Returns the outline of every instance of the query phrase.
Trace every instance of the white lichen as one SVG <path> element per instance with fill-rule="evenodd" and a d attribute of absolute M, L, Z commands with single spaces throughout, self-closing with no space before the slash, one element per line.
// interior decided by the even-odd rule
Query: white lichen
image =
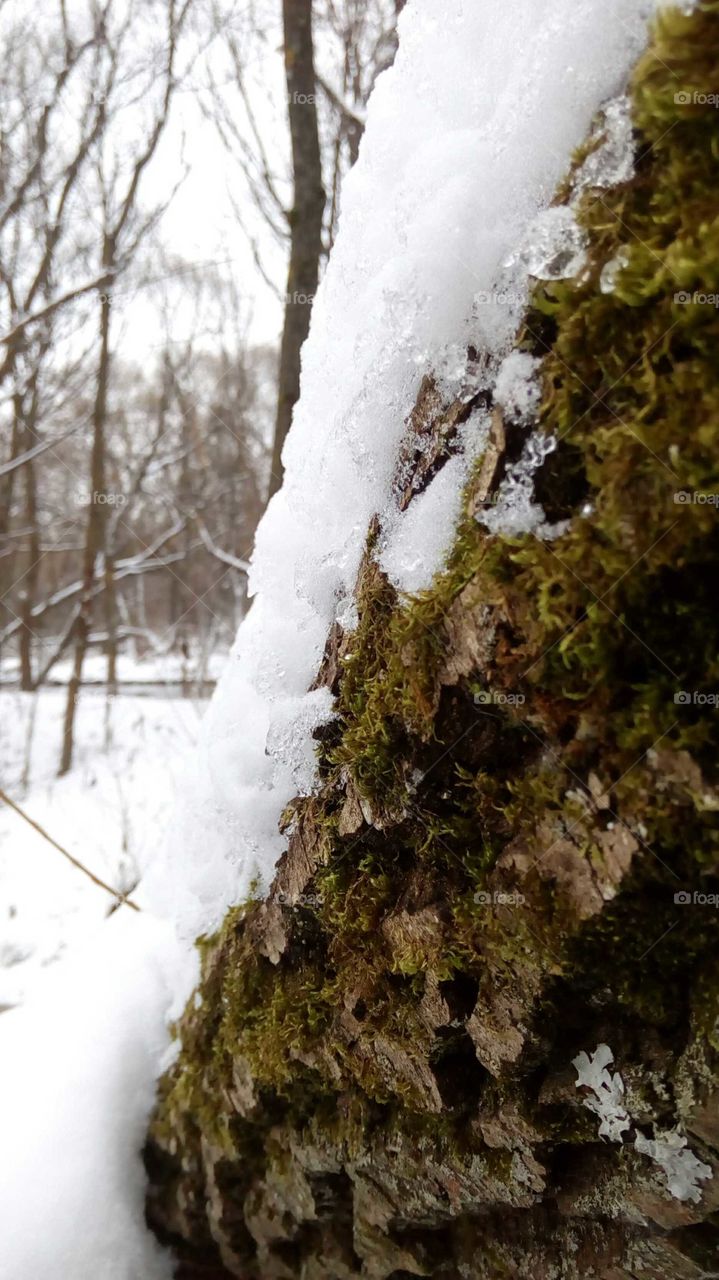
<path fill-rule="evenodd" d="M 634 1126 L 625 1104 L 625 1086 L 619 1072 L 611 1073 L 608 1069 L 614 1060 L 613 1051 L 605 1044 L 600 1044 L 590 1057 L 584 1050 L 572 1061 L 577 1073 L 576 1087 L 590 1090 L 584 1099 L 584 1105 L 600 1118 L 599 1135 L 615 1142 L 622 1142 L 622 1135 Z M 686 1137 L 676 1128 L 668 1131 L 657 1131 L 654 1138 L 649 1138 L 638 1129 L 634 1139 L 635 1150 L 651 1159 L 664 1173 L 669 1193 L 675 1199 L 697 1203 L 701 1200 L 701 1182 L 713 1177 L 713 1169 L 698 1159 L 688 1148 Z"/>
<path fill-rule="evenodd" d="M 572 1061 L 578 1075 L 576 1088 L 584 1087 L 592 1091 L 584 1098 L 584 1105 L 601 1119 L 599 1135 L 617 1143 L 622 1141 L 622 1134 L 631 1128 L 631 1121 L 624 1104 L 624 1084 L 618 1072 L 611 1074 L 607 1067 L 614 1061 L 614 1054 L 607 1045 L 601 1043 L 591 1057 L 583 1051 Z"/>
<path fill-rule="evenodd" d="M 700 1202 L 702 1193 L 699 1183 L 712 1178 L 713 1174 L 711 1167 L 701 1161 L 688 1149 L 686 1137 L 681 1134 L 678 1129 L 666 1131 L 657 1131 L 655 1139 L 649 1139 L 639 1132 L 634 1143 L 636 1150 L 646 1155 L 661 1167 L 666 1177 L 668 1190 L 673 1197 L 681 1201 Z"/>

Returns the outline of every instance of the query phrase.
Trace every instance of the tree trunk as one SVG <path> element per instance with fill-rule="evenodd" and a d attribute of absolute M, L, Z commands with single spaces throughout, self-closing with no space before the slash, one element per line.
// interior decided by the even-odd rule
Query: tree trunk
<path fill-rule="evenodd" d="M 93 409 L 93 443 L 90 468 L 90 489 L 82 574 L 82 591 L 78 616 L 75 628 L 75 643 L 73 668 L 68 686 L 59 772 L 60 777 L 70 771 L 73 759 L 75 718 L 85 656 L 87 651 L 93 612 L 93 590 L 97 563 L 105 551 L 106 496 L 105 489 L 105 428 L 110 360 L 110 308 L 108 295 L 99 295 L 100 316 L 100 347 L 96 391 Z M 103 260 L 105 266 L 105 257 L 112 257 L 106 251 Z"/>
<path fill-rule="evenodd" d="M 107 661 L 106 680 L 107 694 L 111 697 L 117 693 L 117 657 L 118 653 L 117 634 L 117 609 L 116 590 L 114 572 L 114 560 L 108 550 L 105 559 L 105 586 L 104 599 L 107 636 L 105 651 Z"/>
<path fill-rule="evenodd" d="M 34 690 L 32 655 L 34 632 L 32 624 L 32 610 L 36 600 L 41 556 L 38 520 L 35 463 L 31 459 L 24 466 L 25 503 L 25 521 L 28 529 L 27 566 L 23 583 L 22 600 L 22 627 L 19 640 L 21 690 L 26 691 Z M 26 425 L 25 436 L 26 448 L 30 450 L 37 441 L 34 427 L 31 423 Z"/>
<path fill-rule="evenodd" d="M 407 508 L 451 455 L 458 432 L 477 409 L 490 416 L 491 434 L 466 491 L 464 512 L 446 571 L 417 599 L 399 598 L 375 562 L 375 521 L 357 583 L 358 626 L 349 634 L 334 626 L 317 679 L 336 696 L 337 717 L 318 737 L 318 789 L 287 814 L 289 842 L 267 899 L 235 907 L 216 937 L 203 940 L 201 994 L 184 1011 L 179 1058 L 163 1080 L 146 1150 L 149 1222 L 181 1259 L 181 1275 L 261 1280 L 552 1279 L 705 1280 L 716 1272 L 719 1199 L 719 898 L 716 572 L 716 481 L 719 311 L 676 295 L 676 264 L 689 261 L 686 289 L 713 278 L 718 231 L 707 213 L 719 180 L 714 91 L 719 15 L 712 9 L 665 13 L 631 85 L 640 162 L 633 182 L 582 194 L 577 213 L 587 237 L 587 263 L 579 278 L 537 285 L 517 346 L 541 361 L 541 405 L 533 423 L 463 386 L 449 404 L 428 371 L 409 422 L 396 482 L 399 504 Z M 525 459 L 533 503 L 554 537 L 503 534 L 508 469 Z M 683 106 L 676 84 L 696 87 L 692 109 Z M 537 432 L 555 441 L 537 466 Z M 479 353 L 468 351 L 468 387 Z"/>
<path fill-rule="evenodd" d="M 290 217 L 290 258 L 278 376 L 278 399 L 269 489 L 269 498 L 281 487 L 283 472 L 281 454 L 299 392 L 301 349 L 309 330 L 311 310 L 319 279 L 319 266 L 322 249 L 322 226 L 325 203 L 319 143 L 312 31 L 312 0 L 283 0 L 284 48 L 294 183 L 294 200 Z"/>
<path fill-rule="evenodd" d="M 16 470 L 11 470 L 0 478 L 0 550 L 4 550 L 10 534 L 15 486 Z M 21 396 L 16 384 L 12 399 L 13 408 L 10 444 L 8 455 L 2 462 L 13 462 L 22 451 L 22 435 Z M 11 546 L 7 555 L 0 558 L 0 602 L 11 590 L 14 584 L 16 557 Z M 12 343 L 13 361 L 16 357 L 16 344 Z"/>

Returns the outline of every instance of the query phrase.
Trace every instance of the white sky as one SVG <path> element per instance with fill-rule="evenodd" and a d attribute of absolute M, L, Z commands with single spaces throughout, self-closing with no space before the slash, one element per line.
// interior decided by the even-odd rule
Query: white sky
<path fill-rule="evenodd" d="M 282 305 L 257 268 L 246 231 L 238 224 L 231 197 L 240 208 L 250 235 L 259 243 L 264 268 L 280 294 L 284 292 L 285 258 L 251 202 L 242 171 L 223 143 L 214 124 L 203 111 L 193 88 L 207 81 L 205 65 L 195 69 L 190 85 L 176 93 L 170 123 L 154 162 L 143 184 L 143 200 L 148 204 L 159 203 L 187 166 L 188 173 L 161 223 L 161 238 L 167 249 L 202 274 L 202 266 L 214 264 L 222 279 L 237 282 L 248 341 L 254 343 L 277 342 L 282 327 Z M 271 35 L 263 50 L 254 42 L 248 57 L 248 79 L 260 125 L 280 168 L 288 147 L 284 102 L 284 73 L 278 27 L 275 40 Z M 163 343 L 149 290 L 140 290 L 131 310 L 123 347 L 127 354 L 139 359 L 149 346 L 155 350 Z M 184 342 L 196 321 L 191 307 L 180 305 L 173 316 L 174 340 Z M 223 56 L 217 47 L 210 55 L 210 67 L 219 81 L 226 76 Z M 280 0 L 273 0 L 265 6 L 268 18 L 279 22 Z M 228 6 L 243 14 L 247 7 L 246 0 Z M 233 93 L 232 84 L 227 85 L 228 99 Z"/>

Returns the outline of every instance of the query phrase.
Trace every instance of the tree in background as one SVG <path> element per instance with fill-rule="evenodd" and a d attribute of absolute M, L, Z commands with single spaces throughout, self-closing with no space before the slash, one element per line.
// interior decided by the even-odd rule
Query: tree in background
<path fill-rule="evenodd" d="M 231 274 L 202 264 L 198 268 L 165 253 L 159 225 L 178 183 L 174 181 L 149 206 L 142 193 L 168 127 L 174 96 L 202 44 L 198 0 L 153 0 L 152 5 L 108 1 L 68 11 L 58 1 L 53 23 L 9 22 L 2 33 L 11 58 L 3 62 L 0 96 L 0 374 L 5 395 L 0 407 L 3 453 L 0 463 L 0 560 L 4 677 L 18 669 L 22 689 L 38 689 L 72 653 L 61 770 L 65 773 L 72 759 L 75 713 L 88 650 L 106 650 L 108 689 L 114 688 L 119 645 L 158 655 L 228 645 L 246 606 L 246 569 L 266 482 L 273 378 L 272 355 L 263 347 L 250 358 L 245 330 L 245 302 Z M 139 290 L 163 314 L 157 347 L 140 369 L 119 353 Z M 173 320 L 181 310 L 192 335 L 178 347 Z M 147 575 L 168 585 L 146 593 Z"/>
<path fill-rule="evenodd" d="M 294 406 L 299 397 L 301 349 L 309 330 L 312 300 L 317 290 L 322 249 L 322 234 L 326 197 L 323 185 L 318 126 L 312 21 L 312 0 L 283 0 L 284 54 L 294 193 L 292 207 L 288 215 L 290 250 L 278 371 L 277 409 L 270 474 L 269 497 L 281 486 L 283 472 L 281 453 L 291 423 Z"/>
<path fill-rule="evenodd" d="M 140 73 L 140 84 L 133 84 L 133 95 L 151 99 L 154 82 L 159 78 L 160 89 L 153 117 L 128 166 L 124 161 L 125 135 L 112 146 L 106 129 L 97 152 L 95 167 L 101 217 L 98 275 L 115 283 L 123 267 L 132 260 L 157 214 L 155 210 L 135 223 L 142 177 L 154 156 L 168 120 L 172 98 L 178 83 L 178 47 L 194 0 L 165 0 L 162 6 L 163 27 L 159 69 L 152 58 L 148 75 Z M 113 574 L 105 534 L 107 504 L 105 459 L 107 402 L 110 371 L 111 294 L 98 289 L 99 341 L 97 375 L 92 417 L 92 450 L 90 468 L 90 489 L 82 572 L 82 584 L 74 636 L 74 662 L 68 693 L 59 773 L 67 773 L 72 763 L 75 713 L 93 612 L 93 588 L 99 563 L 105 578 L 104 600 L 107 625 L 108 691 L 115 689 L 117 649 Z M 147 15 L 134 24 L 132 9 L 112 35 L 107 21 L 104 46 L 112 73 L 104 101 L 110 102 L 120 84 L 127 93 L 126 79 L 135 69 L 126 65 L 132 42 L 139 39 Z"/>
<path fill-rule="evenodd" d="M 299 388 L 300 354 L 321 269 L 336 232 L 342 178 L 356 158 L 368 95 L 380 70 L 394 57 L 396 5 L 385 0 L 285 4 L 283 35 L 276 6 L 205 0 L 81 3 L 71 9 L 50 0 L 42 25 L 10 18 L 11 8 L 0 5 L 6 59 L 0 72 L 0 370 L 3 451 L 0 467 L 0 641 L 4 678 L 16 674 L 25 691 L 66 677 L 71 662 L 61 766 L 64 773 L 72 761 L 75 713 L 89 652 L 106 654 L 105 683 L 114 690 L 119 651 L 199 653 L 229 641 L 247 604 L 247 562 L 259 514 L 281 475 L 281 450 Z M 164 252 L 162 218 L 176 185 L 146 198 L 180 85 L 190 99 L 197 85 L 187 68 L 210 68 L 209 111 L 230 151 L 238 218 L 252 235 L 246 198 L 249 193 L 263 232 L 252 250 L 269 286 L 287 272 L 281 350 L 248 348 L 245 294 L 230 270 L 192 264 Z M 165 315 L 153 353 L 143 365 L 123 354 L 123 341 L 139 292 Z M 280 130 L 273 132 L 250 72 L 256 50 L 275 43 L 284 49 L 282 79 L 274 88 Z M 213 83 L 221 47 L 229 59 L 230 91 Z M 192 336 L 178 341 L 175 316 L 184 313 Z M 269 262 L 275 244 L 283 261 Z"/>
<path fill-rule="evenodd" d="M 260 4 L 238 14 L 235 5 L 216 0 L 213 18 L 228 51 L 228 77 L 237 94 L 229 94 L 227 82 L 211 75 L 207 110 L 244 178 L 261 229 L 255 234 L 246 207 L 234 200 L 238 219 L 249 237 L 256 263 L 271 290 L 274 286 L 266 258 L 274 246 L 286 261 L 287 285 L 282 297 L 283 327 L 278 366 L 274 438 L 268 492 L 271 497 L 282 482 L 281 453 L 299 391 L 301 348 L 309 330 L 312 306 L 323 263 L 331 249 L 337 229 L 342 179 L 357 159 L 368 99 L 380 72 L 390 66 L 396 51 L 396 21 L 403 4 L 396 0 L 283 0 L 281 29 L 277 28 L 273 8 Z M 283 85 L 268 92 L 264 78 L 258 81 L 257 66 L 269 63 L 268 46 L 275 32 L 283 50 Z M 278 147 L 277 131 L 288 127 L 288 141 Z"/>

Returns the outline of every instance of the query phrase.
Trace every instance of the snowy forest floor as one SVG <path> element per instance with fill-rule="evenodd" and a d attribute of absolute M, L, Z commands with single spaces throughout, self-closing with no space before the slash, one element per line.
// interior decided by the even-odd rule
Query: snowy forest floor
<path fill-rule="evenodd" d="M 196 742 L 204 699 L 182 697 L 152 684 L 141 695 L 134 692 L 143 673 L 133 672 L 132 692 L 108 699 L 102 688 L 84 690 L 79 709 L 76 760 L 71 774 L 57 778 L 65 695 L 63 687 L 43 689 L 37 695 L 0 690 L 0 784 L 52 837 L 104 881 L 124 892 L 130 891 L 150 863 L 165 831 L 184 764 Z M 112 908 L 112 899 L 83 875 L 14 812 L 0 804 L 0 1009 L 22 1003 L 51 964 L 94 931 Z"/>

